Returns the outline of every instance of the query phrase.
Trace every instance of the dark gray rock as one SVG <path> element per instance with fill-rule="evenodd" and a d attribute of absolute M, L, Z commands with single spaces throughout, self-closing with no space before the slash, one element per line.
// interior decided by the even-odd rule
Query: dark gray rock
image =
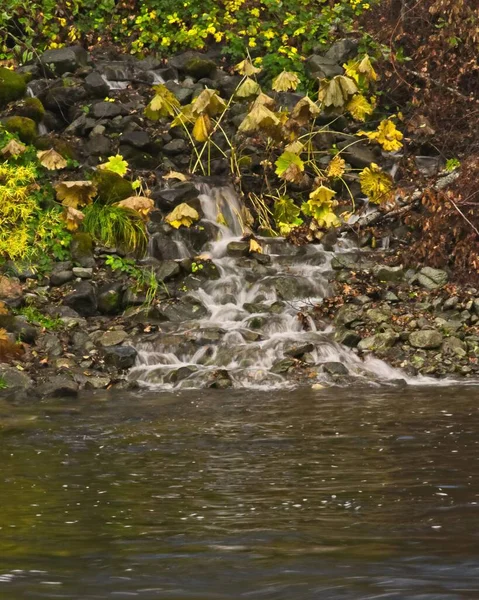
<path fill-rule="evenodd" d="M 97 311 L 97 299 L 94 287 L 89 282 L 83 281 L 76 285 L 75 290 L 64 298 L 63 302 L 65 305 L 70 307 L 80 315 L 86 317 L 93 316 Z"/>
<path fill-rule="evenodd" d="M 186 153 L 189 149 L 186 140 L 180 139 L 174 139 L 161 148 L 166 155 L 175 156 Z"/>
<path fill-rule="evenodd" d="M 50 276 L 50 286 L 60 286 L 73 280 L 74 279 L 74 275 L 72 270 L 65 270 L 53 272 Z"/>
<path fill-rule="evenodd" d="M 67 48 L 51 49 L 46 51 L 41 55 L 40 60 L 41 64 L 49 70 L 52 74 L 59 76 L 68 73 L 73 73 L 77 68 L 87 66 L 88 62 L 88 54 L 82 47 L 78 46 L 65 47 Z"/>
<path fill-rule="evenodd" d="M 174 68 L 179 72 L 193 77 L 197 79 L 214 75 L 217 69 L 216 63 L 198 52 L 191 51 L 187 51 L 173 57 L 168 60 L 168 65 Z"/>
<path fill-rule="evenodd" d="M 397 333 L 391 331 L 387 331 L 387 332 L 375 334 L 375 335 L 362 339 L 358 344 L 358 349 L 362 351 L 367 351 L 382 352 L 391 348 L 396 344 L 400 337 Z"/>
<path fill-rule="evenodd" d="M 103 333 L 99 339 L 98 342 L 101 346 L 105 347 L 118 346 L 128 339 L 128 334 L 123 330 L 110 330 Z"/>
<path fill-rule="evenodd" d="M 165 85 L 174 95 L 180 103 L 180 104 L 184 105 L 190 103 L 193 97 L 193 89 L 185 86 L 174 81 L 167 81 Z"/>
<path fill-rule="evenodd" d="M 366 142 L 356 143 L 351 146 L 351 139 L 349 139 L 338 143 L 338 148 L 343 149 L 341 155 L 353 168 L 363 169 L 369 166 L 373 162 L 377 163 L 380 158 L 380 151 L 369 146 L 368 146 Z"/>
<path fill-rule="evenodd" d="M 104 98 L 108 96 L 109 91 L 109 87 L 99 72 L 95 70 L 89 74 L 87 76 L 84 81 L 85 88 L 92 97 L 97 98 Z"/>
<path fill-rule="evenodd" d="M 38 393 L 41 397 L 56 398 L 73 397 L 77 397 L 79 388 L 78 384 L 67 376 L 57 375 L 49 378 L 36 387 Z"/>
<path fill-rule="evenodd" d="M 296 362 L 293 358 L 284 358 L 274 363 L 271 369 L 271 373 L 276 374 L 281 374 L 286 373 L 295 366 Z"/>
<path fill-rule="evenodd" d="M 338 64 L 342 64 L 355 55 L 358 47 L 358 40 L 345 38 L 337 41 L 333 43 L 329 50 L 324 54 L 325 58 L 337 62 Z"/>
<path fill-rule="evenodd" d="M 331 375 L 336 376 L 348 375 L 348 370 L 344 364 L 340 362 L 330 361 L 332 362 L 326 362 L 322 364 L 323 371 Z"/>
<path fill-rule="evenodd" d="M 154 200 L 157 207 L 165 211 L 170 211 L 178 205 L 182 203 L 187 203 L 198 198 L 199 193 L 195 185 L 189 182 L 182 182 L 174 184 L 169 188 L 153 191 L 150 197 Z"/>
<path fill-rule="evenodd" d="M 250 245 L 248 241 L 232 241 L 227 246 L 227 252 L 228 256 L 235 257 L 248 256 L 249 250 Z"/>
<path fill-rule="evenodd" d="M 107 136 L 95 134 L 91 136 L 85 146 L 85 151 L 87 154 L 92 156 L 107 157 L 111 154 L 112 148 L 112 144 L 111 140 Z"/>
<path fill-rule="evenodd" d="M 69 86 L 61 85 L 50 88 L 42 98 L 43 103 L 45 108 L 64 117 L 70 108 L 86 100 L 87 96 L 87 92 L 81 84 L 67 85 Z"/>
<path fill-rule="evenodd" d="M 137 130 L 124 133 L 120 136 L 120 143 L 131 146 L 141 149 L 148 147 L 151 141 L 148 132 L 141 130 Z"/>
<path fill-rule="evenodd" d="M 344 69 L 340 66 L 336 60 L 318 55 L 314 54 L 308 58 L 305 64 L 307 75 L 312 78 L 331 78 L 337 75 L 341 75 L 344 73 Z"/>
<path fill-rule="evenodd" d="M 187 321 L 204 317 L 208 313 L 205 307 L 195 299 L 189 296 L 185 296 L 173 302 L 166 303 L 160 307 L 160 313 L 164 320 L 178 322 Z"/>
<path fill-rule="evenodd" d="M 95 261 L 93 253 L 93 240 L 89 233 L 82 232 L 78 232 L 73 234 L 70 246 L 70 250 L 73 261 L 83 267 L 87 268 L 91 268 L 95 267 Z"/>
<path fill-rule="evenodd" d="M 357 306 L 350 304 L 345 304 L 337 311 L 334 320 L 337 325 L 350 326 L 355 322 L 358 322 L 362 320 L 362 312 Z"/>
<path fill-rule="evenodd" d="M 377 265 L 373 269 L 373 273 L 376 278 L 380 281 L 389 282 L 398 282 L 403 281 L 404 277 L 404 271 L 403 267 L 399 266 Z"/>
<path fill-rule="evenodd" d="M 155 268 L 155 274 L 158 280 L 163 281 L 168 281 L 176 277 L 180 274 L 180 267 L 178 263 L 174 261 L 169 260 L 167 261 L 163 261 L 159 266 Z"/>
<path fill-rule="evenodd" d="M 118 102 L 110 102 L 103 101 L 95 103 L 92 107 L 92 116 L 97 119 L 102 119 L 104 118 L 111 119 L 120 115 L 124 115 L 128 114 L 128 110 L 124 106 Z"/>
<path fill-rule="evenodd" d="M 123 284 L 118 282 L 113 283 L 107 283 L 98 290 L 97 299 L 97 305 L 98 311 L 102 314 L 111 315 L 121 313 L 123 290 Z"/>
<path fill-rule="evenodd" d="M 14 367 L 8 366 L 4 364 L 0 364 L 0 378 L 5 382 L 6 386 L 6 391 L 24 390 L 32 388 L 33 382 L 31 378 L 23 372 L 20 371 Z"/>
<path fill-rule="evenodd" d="M 74 267 L 72 270 L 75 277 L 78 277 L 82 279 L 91 279 L 93 275 L 93 269 L 91 268 L 79 267 Z"/>
<path fill-rule="evenodd" d="M 113 367 L 119 370 L 125 370 L 131 368 L 135 363 L 137 352 L 132 346 L 111 346 L 103 349 L 103 356 L 106 365 Z"/>
<path fill-rule="evenodd" d="M 361 336 L 355 332 L 348 329 L 342 328 L 338 328 L 334 334 L 334 339 L 339 343 L 349 347 L 356 347 L 361 340 Z"/>

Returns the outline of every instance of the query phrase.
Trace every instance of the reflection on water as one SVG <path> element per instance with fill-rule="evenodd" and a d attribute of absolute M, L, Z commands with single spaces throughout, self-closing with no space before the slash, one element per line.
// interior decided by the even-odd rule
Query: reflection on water
<path fill-rule="evenodd" d="M 278 393 L 204 391 L 179 394 L 89 396 L 79 401 L 54 401 L 28 407 L 0 404 L 0 597 L 12 600 L 50 598 L 83 600 L 110 598 L 205 600 L 247 598 L 273 600 L 317 599 L 326 600 L 454 600 L 479 598 L 479 485 L 478 388 L 300 390 Z"/>

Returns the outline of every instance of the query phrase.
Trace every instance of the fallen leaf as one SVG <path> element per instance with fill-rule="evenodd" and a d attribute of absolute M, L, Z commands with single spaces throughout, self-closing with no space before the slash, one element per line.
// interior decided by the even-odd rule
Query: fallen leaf
<path fill-rule="evenodd" d="M 262 247 L 261 246 L 256 240 L 252 239 L 251 238 L 249 245 L 249 251 L 251 252 L 262 253 L 263 251 Z"/>
<path fill-rule="evenodd" d="M 12 139 L 2 148 L 1 153 L 2 155 L 8 158 L 18 156 L 26 151 L 26 146 L 14 139 Z"/>
<path fill-rule="evenodd" d="M 64 206 L 69 206 L 76 209 L 79 206 L 85 206 L 91 203 L 97 192 L 96 186 L 90 181 L 64 181 L 54 186 L 58 200 L 60 200 Z"/>
<path fill-rule="evenodd" d="M 99 169 L 106 170 L 113 172 L 123 177 L 127 173 L 128 169 L 128 161 L 124 160 L 122 154 L 117 154 L 117 155 L 109 157 L 107 162 L 98 166 Z"/>
<path fill-rule="evenodd" d="M 272 89 L 278 92 L 293 90 L 294 91 L 299 86 L 300 80 L 296 73 L 285 70 L 275 78 L 272 83 Z"/>
<path fill-rule="evenodd" d="M 147 220 L 149 212 L 154 208 L 154 201 L 149 198 L 141 196 L 131 196 L 117 203 L 114 205 L 133 210 L 137 212 L 141 215 L 144 220 Z"/>
<path fill-rule="evenodd" d="M 67 229 L 70 231 L 76 231 L 81 223 L 85 216 L 83 212 L 76 209 L 70 206 L 65 206 L 64 211 L 62 217 L 66 224 Z"/>
<path fill-rule="evenodd" d="M 187 177 L 183 174 L 182 173 L 171 170 L 170 172 L 162 176 L 162 178 L 167 180 L 172 179 L 176 179 L 180 181 L 186 181 Z"/>
<path fill-rule="evenodd" d="M 181 203 L 170 213 L 165 217 L 165 221 L 173 227 L 177 229 L 181 226 L 190 227 L 195 221 L 199 220 L 199 215 L 197 211 L 186 203 Z"/>
<path fill-rule="evenodd" d="M 63 169 L 67 166 L 67 162 L 62 155 L 57 152 L 53 149 L 43 151 L 38 151 L 37 154 L 40 164 L 49 170 Z"/>

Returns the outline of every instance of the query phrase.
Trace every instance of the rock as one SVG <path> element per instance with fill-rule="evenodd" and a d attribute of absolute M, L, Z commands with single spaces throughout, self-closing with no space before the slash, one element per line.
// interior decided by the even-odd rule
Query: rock
<path fill-rule="evenodd" d="M 430 267 L 423 267 L 417 275 L 416 278 L 419 284 L 426 288 L 426 289 L 431 290 L 439 288 L 446 284 L 448 280 L 448 274 L 444 271 L 439 269 L 435 269 Z"/>
<path fill-rule="evenodd" d="M 66 73 L 73 73 L 77 68 L 87 66 L 88 62 L 88 54 L 81 46 L 72 46 L 64 48 L 54 49 L 45 51 L 40 58 L 41 64 L 48 68 L 50 72 L 57 76 L 60 76 Z"/>
<path fill-rule="evenodd" d="M 7 391 L 23 390 L 27 389 L 32 388 L 33 384 L 32 379 L 28 375 L 14 367 L 8 366 L 4 364 L 0 364 L 0 379 L 3 380 L 7 387 L 6 388 Z"/>
<path fill-rule="evenodd" d="M 85 88 L 92 97 L 97 98 L 104 98 L 108 96 L 109 92 L 109 87 L 103 78 L 101 74 L 97 71 L 93 71 L 84 79 Z"/>
<path fill-rule="evenodd" d="M 334 320 L 337 325 L 351 326 L 355 322 L 362 320 L 362 313 L 360 309 L 356 306 L 349 304 L 345 304 L 337 311 Z"/>
<path fill-rule="evenodd" d="M 117 116 L 122 115 L 128 114 L 128 112 L 119 102 L 113 102 L 102 101 L 95 103 L 92 107 L 92 116 L 97 119 L 107 118 L 111 119 Z"/>
<path fill-rule="evenodd" d="M 324 54 L 325 57 L 338 63 L 338 64 L 342 64 L 350 58 L 355 55 L 358 47 L 358 40 L 352 39 L 344 38 L 333 43 L 329 50 Z"/>
<path fill-rule="evenodd" d="M 170 211 L 178 205 L 182 203 L 187 203 L 198 198 L 199 194 L 198 190 L 194 184 L 189 182 L 174 183 L 170 188 L 166 188 L 161 190 L 152 192 L 151 197 L 154 200 L 157 207 L 165 211 Z"/>
<path fill-rule="evenodd" d="M 451 297 L 446 300 L 445 301 L 443 305 L 443 310 L 446 311 L 455 309 L 457 305 L 459 302 L 459 298 L 454 296 L 452 297 Z"/>
<path fill-rule="evenodd" d="M 58 271 L 53 272 L 50 276 L 50 286 L 60 286 L 73 280 L 74 275 L 72 270 L 64 270 Z"/>
<path fill-rule="evenodd" d="M 335 331 L 334 336 L 335 341 L 339 343 L 352 348 L 357 346 L 361 340 L 361 336 L 355 332 L 344 328 L 340 328 Z"/>
<path fill-rule="evenodd" d="M 441 333 L 435 330 L 422 330 L 413 332 L 409 336 L 409 341 L 412 346 L 416 348 L 427 349 L 432 349 L 440 347 L 443 341 L 443 337 Z"/>
<path fill-rule="evenodd" d="M 30 344 L 34 343 L 37 338 L 39 333 L 39 329 L 28 323 L 25 317 L 20 316 L 16 316 L 13 320 L 10 330 L 15 333 L 18 340 L 26 343 Z"/>
<path fill-rule="evenodd" d="M 9 103 L 23 97 L 27 90 L 27 85 L 24 77 L 21 75 L 5 67 L 0 67 L 0 109 L 3 109 Z"/>
<path fill-rule="evenodd" d="M 227 246 L 227 255 L 232 257 L 236 257 L 247 256 L 249 253 L 250 244 L 246 241 L 232 241 Z"/>
<path fill-rule="evenodd" d="M 446 355 L 451 355 L 463 358 L 467 356 L 467 345 L 457 337 L 453 336 L 445 339 L 442 348 L 442 352 Z"/>
<path fill-rule="evenodd" d="M 92 389 L 96 390 L 101 389 L 106 389 L 110 385 L 111 381 L 110 377 L 102 376 L 90 376 L 85 380 L 84 385 L 85 389 Z"/>
<path fill-rule="evenodd" d="M 391 316 L 389 312 L 375 308 L 376 309 L 371 309 L 367 310 L 366 315 L 368 319 L 378 324 L 390 322 Z"/>
<path fill-rule="evenodd" d="M 198 371 L 197 367 L 193 366 L 184 366 L 169 372 L 165 377 L 164 380 L 167 383 L 176 383 L 183 380 L 188 378 L 191 375 Z"/>
<path fill-rule="evenodd" d="M 124 133 L 120 136 L 120 143 L 141 149 L 145 148 L 149 146 L 151 142 L 150 137 L 147 131 L 141 130 L 137 130 Z"/>
<path fill-rule="evenodd" d="M 107 204 L 118 202 L 136 194 L 135 193 L 131 183 L 116 173 L 107 170 L 99 169 L 93 175 L 92 181 L 97 188 L 98 196 L 102 203 Z"/>
<path fill-rule="evenodd" d="M 326 362 L 321 365 L 323 370 L 327 373 L 334 376 L 348 375 L 348 369 L 343 363 L 339 362 L 335 362 Z"/>
<path fill-rule="evenodd" d="M 164 154 L 174 156 L 186 153 L 189 149 L 186 140 L 180 139 L 173 139 L 165 145 L 162 149 Z"/>
<path fill-rule="evenodd" d="M 95 289 L 93 287 L 89 282 L 83 281 L 77 285 L 75 290 L 64 298 L 63 302 L 65 305 L 70 307 L 80 315 L 86 317 L 93 316 L 97 311 L 97 301 Z"/>
<path fill-rule="evenodd" d="M 288 372 L 296 363 L 295 359 L 288 358 L 284 358 L 274 363 L 271 369 L 271 373 L 276 374 L 280 374 Z"/>
<path fill-rule="evenodd" d="M 27 117 L 12 116 L 5 119 L 3 123 L 6 131 L 18 135 L 19 139 L 26 144 L 32 144 L 35 140 L 37 136 L 37 126 L 34 120 Z"/>
<path fill-rule="evenodd" d="M 192 51 L 187 51 L 173 57 L 168 60 L 168 65 L 174 68 L 179 72 L 193 77 L 199 79 L 212 76 L 216 71 L 217 67 L 215 62 L 209 59 L 202 54 Z"/>
<path fill-rule="evenodd" d="M 319 55 L 313 54 L 307 60 L 305 65 L 307 74 L 311 78 L 331 78 L 337 75 L 341 75 L 344 73 L 344 69 L 338 64 L 336 60 Z"/>
<path fill-rule="evenodd" d="M 98 340 L 100 345 L 104 347 L 117 346 L 123 343 L 128 338 L 128 334 L 123 330 L 111 330 L 105 332 Z"/>
<path fill-rule="evenodd" d="M 4 302 L 8 305 L 13 307 L 17 307 L 21 303 L 23 295 L 23 290 L 21 285 L 18 279 L 5 276 L 6 275 L 0 275 L 0 301 Z"/>
<path fill-rule="evenodd" d="M 54 113 L 64 117 L 66 112 L 71 108 L 84 101 L 87 100 L 87 93 L 80 81 L 75 81 L 68 85 L 59 85 L 49 89 L 43 98 L 43 102 L 45 107 Z"/>
<path fill-rule="evenodd" d="M 36 387 L 37 391 L 41 397 L 57 398 L 66 397 L 77 397 L 79 387 L 77 383 L 68 377 L 60 375 L 56 375 L 49 378 L 44 382 Z"/>
<path fill-rule="evenodd" d="M 159 266 L 154 269 L 156 277 L 160 281 L 168 281 L 176 277 L 180 274 L 180 267 L 178 263 L 172 260 L 168 260 L 162 262 Z"/>
<path fill-rule="evenodd" d="M 192 99 L 193 95 L 193 89 L 185 86 L 174 81 L 169 81 L 164 85 L 168 90 L 172 92 L 179 102 L 183 105 L 190 103 Z"/>
<path fill-rule="evenodd" d="M 88 155 L 93 156 L 107 157 L 111 154 L 112 142 L 107 136 L 95 134 L 90 136 L 90 138 L 85 146 L 85 150 Z"/>
<path fill-rule="evenodd" d="M 398 282 L 403 281 L 404 277 L 404 270 L 402 266 L 400 266 L 376 265 L 373 269 L 373 274 L 379 281 L 386 282 Z"/>
<path fill-rule="evenodd" d="M 192 297 L 188 296 L 184 296 L 173 303 L 171 302 L 167 304 L 161 305 L 159 313 L 164 320 L 176 322 L 189 321 L 195 319 L 200 319 L 207 314 L 207 310 L 199 301 Z"/>
<path fill-rule="evenodd" d="M 106 364 L 120 370 L 125 370 L 131 368 L 135 363 L 137 352 L 132 346 L 108 346 L 103 351 L 103 356 Z"/>
<path fill-rule="evenodd" d="M 45 113 L 45 109 L 42 103 L 39 98 L 29 97 L 20 102 L 15 105 L 15 111 L 16 115 L 30 118 L 38 124 L 43 120 Z"/>
<path fill-rule="evenodd" d="M 93 253 L 93 241 L 91 235 L 85 232 L 77 232 L 72 235 L 70 246 L 71 257 L 74 262 L 85 268 L 93 268 L 95 265 L 95 261 Z"/>
<path fill-rule="evenodd" d="M 304 343 L 306 344 L 296 345 L 288 349 L 285 353 L 286 356 L 291 358 L 300 359 L 306 354 L 312 352 L 315 348 L 314 344 L 310 343 Z"/>
<path fill-rule="evenodd" d="M 392 348 L 399 339 L 400 336 L 397 333 L 390 331 L 382 333 L 379 333 L 361 340 L 358 345 L 358 349 L 362 351 L 367 351 L 382 352 L 391 348 Z"/>
<path fill-rule="evenodd" d="M 52 333 L 44 333 L 39 339 L 37 343 L 37 347 L 44 352 L 50 357 L 59 357 L 64 353 L 63 349 L 62 344 L 58 336 Z"/>
<path fill-rule="evenodd" d="M 362 142 L 352 145 L 350 139 L 338 143 L 338 147 L 344 151 L 341 154 L 348 163 L 355 168 L 359 169 L 363 169 L 369 166 L 372 162 L 377 163 L 380 157 L 380 152 L 368 146 L 366 142 Z"/>
<path fill-rule="evenodd" d="M 74 276 L 83 279 L 91 279 L 93 275 L 93 269 L 91 268 L 79 267 L 74 267 L 72 271 Z"/>

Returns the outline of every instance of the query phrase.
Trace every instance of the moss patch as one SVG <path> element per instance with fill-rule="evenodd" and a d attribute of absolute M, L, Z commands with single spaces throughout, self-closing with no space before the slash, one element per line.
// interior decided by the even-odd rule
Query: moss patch
<path fill-rule="evenodd" d="M 27 86 L 24 77 L 4 67 L 0 67 L 0 108 L 4 108 L 8 103 L 22 98 L 26 92 Z"/>
<path fill-rule="evenodd" d="M 14 116 L 6 119 L 4 123 L 5 128 L 8 132 L 17 134 L 21 141 L 28 144 L 33 143 L 37 136 L 37 129 L 35 121 L 27 117 Z"/>
<path fill-rule="evenodd" d="M 101 203 L 106 204 L 114 203 L 122 200 L 134 195 L 134 190 L 130 182 L 126 180 L 117 174 L 106 170 L 98 170 L 93 177 L 93 182 L 96 186 L 98 191 L 98 196 Z"/>
<path fill-rule="evenodd" d="M 33 120 L 37 123 L 41 122 L 45 114 L 45 109 L 41 101 L 37 98 L 26 98 L 23 102 L 19 104 L 15 111 L 18 115 L 22 116 L 27 117 Z"/>

